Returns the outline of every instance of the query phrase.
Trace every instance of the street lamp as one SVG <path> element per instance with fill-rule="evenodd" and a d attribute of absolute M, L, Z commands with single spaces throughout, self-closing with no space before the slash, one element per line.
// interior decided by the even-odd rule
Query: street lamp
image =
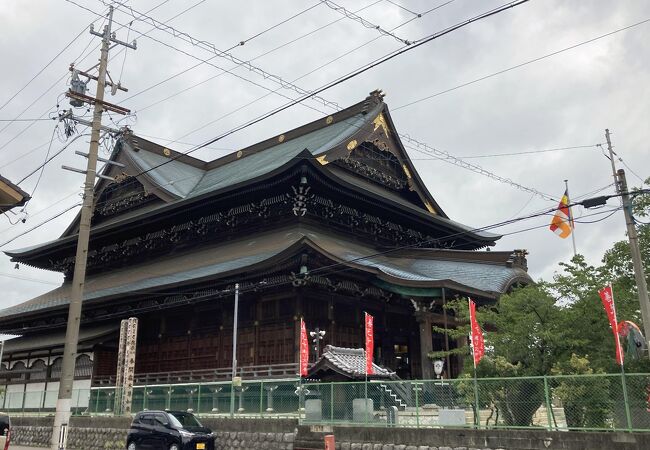
<path fill-rule="evenodd" d="M 444 360 L 440 359 L 436 359 L 438 360 L 434 360 L 433 365 L 434 371 L 438 379 L 441 379 L 444 368 Z"/>
<path fill-rule="evenodd" d="M 314 332 L 313 330 L 309 333 L 311 337 L 314 344 L 314 348 L 317 360 L 320 355 L 320 342 L 324 337 L 326 333 L 326 331 L 325 330 L 321 330 L 317 327 Z"/>

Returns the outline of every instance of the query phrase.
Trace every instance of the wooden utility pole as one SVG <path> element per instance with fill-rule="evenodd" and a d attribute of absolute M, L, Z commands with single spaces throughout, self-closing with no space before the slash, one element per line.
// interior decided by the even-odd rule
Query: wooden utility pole
<path fill-rule="evenodd" d="M 621 194 L 624 214 L 632 258 L 642 318 L 646 346 L 649 351 L 648 355 L 650 358 L 650 303 L 644 269 L 638 242 L 638 235 L 632 213 L 632 201 L 629 195 L 625 173 L 622 169 L 617 171 L 615 165 L 614 153 L 609 130 L 607 128 L 605 134 L 617 193 Z"/>
<path fill-rule="evenodd" d="M 102 111 L 107 108 L 103 101 L 106 84 L 108 55 L 111 42 L 135 49 L 135 43 L 129 44 L 117 40 L 112 34 L 112 25 L 113 7 L 110 7 L 108 22 L 101 33 L 94 31 L 91 26 L 90 33 L 102 38 L 101 54 L 98 71 L 96 95 L 92 102 L 94 106 L 91 136 L 84 188 L 83 200 L 80 218 L 75 264 L 71 288 L 69 309 L 58 398 L 56 406 L 51 445 L 51 450 L 61 450 L 66 448 L 67 442 L 68 426 L 71 413 L 73 384 L 81 315 L 82 305 L 93 204 L 94 185 L 95 181 L 102 116 Z"/>
<path fill-rule="evenodd" d="M 638 240 L 638 235 L 632 213 L 632 201 L 628 192 L 627 183 L 624 170 L 620 168 L 617 173 L 623 204 L 623 208 L 634 269 L 643 324 L 646 345 L 649 350 L 650 357 L 650 301 L 648 295 L 647 285 Z"/>

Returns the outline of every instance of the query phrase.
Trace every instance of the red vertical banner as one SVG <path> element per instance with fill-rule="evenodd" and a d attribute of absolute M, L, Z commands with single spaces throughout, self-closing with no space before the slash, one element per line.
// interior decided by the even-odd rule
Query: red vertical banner
<path fill-rule="evenodd" d="M 616 314 L 615 305 L 613 297 L 613 293 L 611 285 L 609 285 L 598 291 L 608 318 L 612 331 L 614 335 L 616 360 L 618 364 L 622 366 L 624 362 L 624 354 L 621 347 Z"/>
<path fill-rule="evenodd" d="M 299 364 L 300 376 L 303 377 L 307 376 L 308 370 L 309 349 L 309 345 L 305 323 L 301 317 L 300 330 L 300 360 Z"/>
<path fill-rule="evenodd" d="M 373 374 L 373 367 L 372 363 L 373 361 L 374 339 L 374 333 L 373 316 L 365 312 L 365 344 L 366 366 L 366 374 L 369 375 Z"/>
<path fill-rule="evenodd" d="M 484 341 L 483 333 L 481 328 L 477 321 L 476 316 L 476 307 L 474 302 L 469 298 L 469 308 L 471 328 L 471 337 L 473 352 L 474 366 L 476 367 L 479 363 L 485 352 Z"/>

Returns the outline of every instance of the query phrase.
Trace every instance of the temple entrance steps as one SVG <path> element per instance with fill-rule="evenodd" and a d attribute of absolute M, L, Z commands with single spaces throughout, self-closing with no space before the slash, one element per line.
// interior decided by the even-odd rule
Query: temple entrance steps
<path fill-rule="evenodd" d="M 380 389 L 387 395 L 391 398 L 393 403 L 399 408 L 397 409 L 403 410 L 407 407 L 407 403 L 398 395 L 387 385 L 383 383 L 380 383 Z"/>

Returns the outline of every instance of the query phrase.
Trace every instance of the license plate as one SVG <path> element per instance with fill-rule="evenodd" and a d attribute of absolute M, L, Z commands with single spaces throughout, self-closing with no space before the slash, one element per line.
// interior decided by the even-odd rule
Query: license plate
<path fill-rule="evenodd" d="M 206 448 L 206 447 L 205 443 L 197 443 L 196 445 L 196 449 L 199 450 L 205 450 Z"/>

